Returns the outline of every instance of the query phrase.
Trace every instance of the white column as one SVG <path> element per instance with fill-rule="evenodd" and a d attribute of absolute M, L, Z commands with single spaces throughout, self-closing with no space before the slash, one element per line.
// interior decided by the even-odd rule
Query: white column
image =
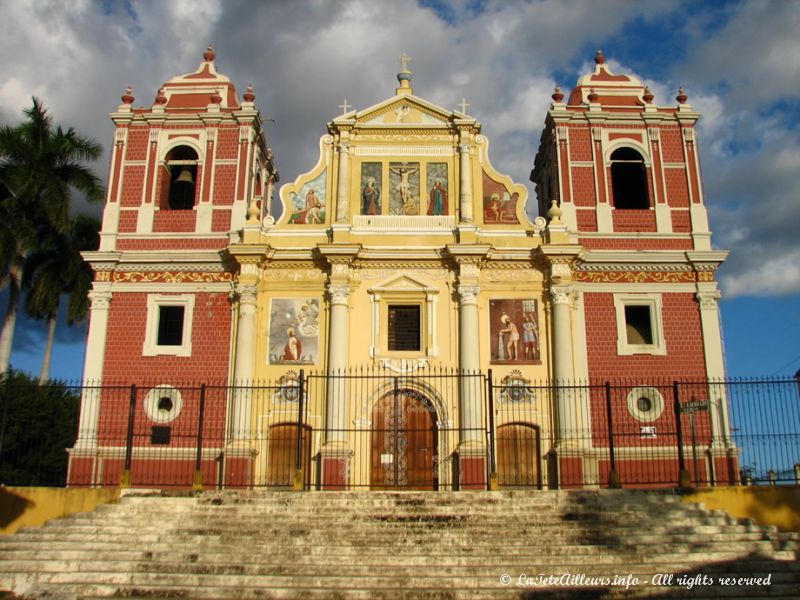
<path fill-rule="evenodd" d="M 97 434 L 101 396 L 101 389 L 100 385 L 102 381 L 109 309 L 112 295 L 110 289 L 97 289 L 101 285 L 108 286 L 108 284 L 95 283 L 94 288 L 89 294 L 90 308 L 89 326 L 84 366 L 82 394 L 78 438 L 75 444 L 75 448 L 88 449 L 97 447 Z"/>
<path fill-rule="evenodd" d="M 479 347 L 479 327 L 477 299 L 480 289 L 477 285 L 458 285 L 459 303 L 459 358 L 461 371 L 470 374 L 477 374 L 480 370 Z M 461 377 L 460 386 L 460 402 L 462 443 L 480 444 L 484 441 L 480 430 L 482 426 L 481 417 L 481 390 L 480 377 Z"/>
<path fill-rule="evenodd" d="M 709 398 L 714 441 L 714 446 L 730 447 L 731 443 L 729 427 L 728 403 L 726 385 L 721 385 L 725 377 L 724 359 L 718 302 L 721 294 L 717 289 L 697 292 L 696 297 L 699 304 L 707 377 L 709 381 Z M 715 289 L 717 284 L 712 284 Z"/>
<path fill-rule="evenodd" d="M 348 362 L 349 316 L 348 300 L 350 291 L 349 286 L 340 284 L 329 284 L 328 289 L 331 304 L 328 343 L 328 375 L 326 423 L 328 432 L 327 437 L 327 443 L 335 442 L 346 443 L 347 416 L 347 388 L 345 376 Z"/>
<path fill-rule="evenodd" d="M 472 164 L 470 156 L 470 149 L 471 147 L 469 143 L 461 143 L 459 146 L 460 160 L 460 217 L 459 222 L 472 223 L 473 221 L 472 180 Z"/>
<path fill-rule="evenodd" d="M 551 287 L 553 342 L 553 373 L 557 389 L 557 396 L 556 401 L 557 407 L 558 431 L 560 440 L 570 437 L 569 433 L 574 427 L 575 413 L 572 409 L 572 395 L 568 387 L 574 383 L 571 317 L 571 298 L 572 288 L 565 286 Z"/>
<path fill-rule="evenodd" d="M 345 142 L 341 142 L 338 147 L 339 151 L 338 179 L 336 213 L 336 222 L 346 222 L 349 203 L 350 169 L 349 158 L 349 145 Z"/>
<path fill-rule="evenodd" d="M 254 373 L 255 328 L 256 296 L 256 284 L 237 284 L 236 291 L 239 301 L 236 349 L 233 380 L 234 390 L 232 424 L 232 441 L 250 441 L 250 427 L 252 419 L 252 388 Z"/>

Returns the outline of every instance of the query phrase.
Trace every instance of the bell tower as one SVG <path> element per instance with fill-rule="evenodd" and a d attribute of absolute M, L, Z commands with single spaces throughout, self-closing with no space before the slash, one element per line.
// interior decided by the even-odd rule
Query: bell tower
<path fill-rule="evenodd" d="M 113 446 L 105 448 L 101 433 L 125 428 L 130 402 L 142 448 L 166 444 L 188 426 L 199 409 L 199 399 L 180 385 L 198 380 L 228 385 L 233 351 L 232 315 L 240 311 L 240 295 L 235 293 L 236 269 L 225 253 L 233 232 L 241 230 L 246 221 L 267 218 L 273 184 L 278 178 L 251 85 L 240 98 L 231 80 L 216 69 L 214 49 L 209 45 L 197 70 L 172 78 L 159 87 L 151 104 L 136 107 L 131 86 L 121 97 L 122 102 L 110 116 L 116 127 L 99 251 L 84 254 L 95 273 L 83 380 L 92 385 L 115 381 L 142 382 L 130 401 L 99 388 L 84 388 L 79 438 L 70 455 L 71 482 L 94 483 L 100 472 L 113 479 L 120 468 Z M 222 394 L 205 405 L 221 418 L 207 424 L 211 447 L 225 437 L 226 398 Z M 233 468 L 226 470 L 226 478 L 238 477 Z"/>
<path fill-rule="evenodd" d="M 651 90 L 635 77 L 611 73 L 602 51 L 597 51 L 594 71 L 581 77 L 567 99 L 558 86 L 554 91 L 532 177 L 536 185 L 541 214 L 545 214 L 554 199 L 560 204 L 563 222 L 580 237 L 584 246 L 608 249 L 641 249 L 710 250 L 710 234 L 700 178 L 699 160 L 696 149 L 695 125 L 700 115 L 693 110 L 683 89 L 679 90 L 674 106 L 657 106 Z"/>

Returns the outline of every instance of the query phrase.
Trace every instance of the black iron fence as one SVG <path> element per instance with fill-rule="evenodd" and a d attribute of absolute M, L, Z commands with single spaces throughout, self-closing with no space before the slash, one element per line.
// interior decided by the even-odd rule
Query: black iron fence
<path fill-rule="evenodd" d="M 49 384 L 40 387 L 9 376 L 0 387 L 0 485 L 132 486 L 170 488 L 381 489 L 444 489 L 623 487 L 796 484 L 800 478 L 800 398 L 797 380 L 771 379 L 719 381 L 610 381 L 562 384 L 532 382 L 519 370 L 501 374 L 418 368 L 412 362 L 399 368 L 365 368 L 334 374 L 291 370 L 278 380 L 244 385 L 159 383 L 83 385 Z"/>

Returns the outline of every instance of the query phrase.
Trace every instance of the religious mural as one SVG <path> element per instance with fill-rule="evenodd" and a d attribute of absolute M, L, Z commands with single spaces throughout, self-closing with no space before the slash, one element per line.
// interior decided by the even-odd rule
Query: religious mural
<path fill-rule="evenodd" d="M 429 193 L 428 202 L 427 215 L 432 216 L 449 214 L 448 192 L 448 167 L 447 163 L 429 163 L 427 166 L 427 189 Z"/>
<path fill-rule="evenodd" d="M 361 205 L 360 214 L 365 215 L 381 215 L 381 209 L 382 163 L 363 163 L 361 166 Z"/>
<path fill-rule="evenodd" d="M 513 224 L 519 224 L 516 214 L 517 204 L 519 201 L 519 192 L 509 193 L 506 186 L 494 180 L 484 171 L 482 174 L 483 178 L 483 200 L 484 222 L 488 224 L 494 223 Z"/>
<path fill-rule="evenodd" d="M 536 299 L 495 299 L 489 301 L 490 337 L 491 348 L 490 353 L 492 364 L 539 364 L 541 359 L 537 303 Z"/>
<path fill-rule="evenodd" d="M 315 298 L 291 298 L 283 299 L 273 298 L 271 302 L 268 340 L 269 346 L 269 364 L 296 364 L 300 365 L 315 364 L 317 360 L 319 347 L 319 319 L 320 307 L 319 300 Z"/>
<path fill-rule="evenodd" d="M 420 215 L 420 165 L 417 161 L 412 163 L 402 162 L 393 162 L 389 164 L 390 178 L 390 214 L 395 215 Z"/>
<path fill-rule="evenodd" d="M 319 176 L 303 185 L 297 193 L 291 193 L 292 211 L 291 217 L 288 222 L 291 224 L 319 224 L 324 223 L 325 219 L 326 199 L 326 179 L 327 171 L 323 171 Z"/>

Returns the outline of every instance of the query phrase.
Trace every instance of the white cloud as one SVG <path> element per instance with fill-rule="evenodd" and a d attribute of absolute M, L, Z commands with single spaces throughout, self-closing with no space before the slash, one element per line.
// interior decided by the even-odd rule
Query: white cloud
<path fill-rule="evenodd" d="M 3 2 L 0 6 L 0 53 L 6 58 L 0 90 L 0 121 L 17 122 L 33 93 L 43 98 L 58 122 L 72 126 L 110 147 L 113 127 L 105 115 L 115 108 L 126 85 L 133 84 L 137 104 L 149 104 L 163 80 L 195 69 L 208 42 L 217 46 L 217 65 L 240 89 L 252 81 L 264 117 L 276 119 L 265 126 L 285 183 L 315 165 L 318 139 L 345 97 L 360 110 L 393 94 L 400 52 L 411 54 L 415 93 L 452 110 L 464 96 L 471 105 L 467 111 L 483 123 L 494 165 L 533 191 L 528 179 L 552 87 L 557 81 L 567 94 L 575 80 L 557 80 L 554 73 L 591 71 L 593 49 L 603 47 L 614 72 L 633 73 L 651 87 L 658 104 L 673 105 L 679 83 L 685 85 L 693 107 L 703 114 L 699 126 L 705 188 L 717 245 L 734 249 L 723 273 L 727 293 L 746 293 L 764 261 L 786 266 L 786 284 L 767 286 L 771 293 L 796 289 L 790 262 L 781 257 L 797 257 L 800 240 L 791 226 L 800 221 L 796 189 L 800 189 L 800 148 L 797 131 L 785 125 L 788 117 L 796 128 L 800 58 L 800 2 L 740 2 L 727 8 L 725 25 L 711 34 L 699 25 L 690 35 L 684 57 L 662 66 L 655 77 L 644 54 L 639 61 L 615 59 L 615 39 L 641 19 L 654 27 L 685 10 L 680 2 L 570 1 L 473 3 L 467 0 L 447 1 L 449 21 L 410 0 L 377 3 L 364 0 L 274 2 L 260 3 L 212 0 L 168 2 L 112 3 L 83 0 L 76 2 Z M 693 24 L 718 15 L 711 8 L 699 12 Z M 104 159 L 95 166 L 105 178 L 108 165 Z M 777 99 L 789 104 L 776 113 L 772 105 Z"/>

